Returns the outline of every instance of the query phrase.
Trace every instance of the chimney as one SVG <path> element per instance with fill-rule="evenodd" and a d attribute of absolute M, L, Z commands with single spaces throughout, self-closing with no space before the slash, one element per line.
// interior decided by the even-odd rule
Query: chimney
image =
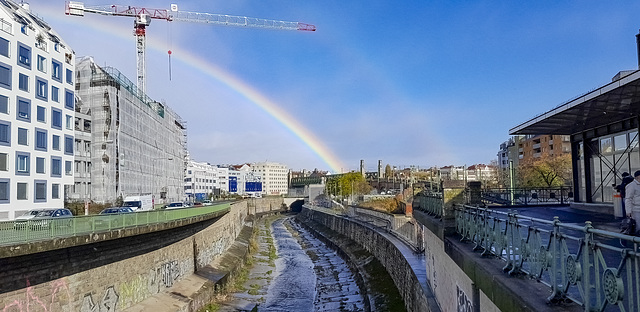
<path fill-rule="evenodd" d="M 639 32 L 636 36 L 637 49 L 638 65 L 638 69 L 640 69 L 640 29 Z"/>

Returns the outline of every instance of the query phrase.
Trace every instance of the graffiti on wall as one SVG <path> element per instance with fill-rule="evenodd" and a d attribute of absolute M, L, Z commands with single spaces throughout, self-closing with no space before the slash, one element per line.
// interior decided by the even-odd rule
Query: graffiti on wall
<path fill-rule="evenodd" d="M 178 278 L 181 274 L 180 269 L 178 265 L 178 262 L 176 260 L 166 263 L 161 266 L 162 276 L 162 280 L 164 284 L 165 287 L 169 287 L 173 286 L 174 281 L 178 279 Z"/>
<path fill-rule="evenodd" d="M 24 292 L 24 298 L 18 298 L 11 300 L 4 305 L 2 312 L 17 311 L 17 312 L 28 311 L 41 310 L 46 312 L 59 310 L 61 306 L 67 306 L 71 303 L 71 298 L 69 289 L 65 279 L 63 278 L 54 281 L 50 283 L 50 288 L 43 291 L 44 294 L 50 295 L 51 299 L 51 302 L 45 302 L 45 299 L 41 299 L 34 288 L 30 284 L 29 279 L 26 279 L 26 288 Z"/>
<path fill-rule="evenodd" d="M 189 261 L 180 262 L 173 260 L 161 264 L 154 268 L 150 269 L 148 274 L 139 275 L 134 278 L 120 284 L 118 288 L 119 299 L 118 302 L 120 307 L 127 307 L 143 300 L 149 296 L 156 294 L 167 288 L 172 287 L 179 278 L 191 272 L 188 265 Z"/>
<path fill-rule="evenodd" d="M 217 241 L 213 242 L 209 248 L 204 248 L 203 250 L 199 250 L 197 257 L 198 263 L 201 266 L 206 266 L 218 256 L 222 254 L 227 246 L 226 246 L 224 237 L 217 240 Z"/>
<path fill-rule="evenodd" d="M 85 295 L 80 309 L 81 312 L 115 312 L 118 301 L 119 296 L 115 291 L 113 286 L 110 287 L 108 287 L 99 303 L 94 303 L 93 297 L 90 293 Z"/>
<path fill-rule="evenodd" d="M 473 312 L 473 305 L 472 303 L 464 292 L 465 291 L 462 291 L 458 285 L 456 285 L 457 291 L 457 311 L 460 312 Z"/>

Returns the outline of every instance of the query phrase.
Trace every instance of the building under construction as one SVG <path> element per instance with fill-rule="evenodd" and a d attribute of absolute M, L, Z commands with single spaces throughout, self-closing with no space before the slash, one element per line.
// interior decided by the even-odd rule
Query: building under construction
<path fill-rule="evenodd" d="M 186 144 L 186 123 L 164 104 L 151 99 L 115 68 L 98 66 L 90 56 L 79 59 L 76 65 L 76 76 L 77 112 L 91 117 L 91 143 L 81 145 L 89 148 L 90 163 L 84 166 L 90 175 L 89 182 L 77 182 L 70 197 L 80 200 L 89 199 L 99 203 L 114 202 L 119 196 L 153 195 L 156 204 L 183 200 L 184 196 L 183 182 L 185 166 Z"/>

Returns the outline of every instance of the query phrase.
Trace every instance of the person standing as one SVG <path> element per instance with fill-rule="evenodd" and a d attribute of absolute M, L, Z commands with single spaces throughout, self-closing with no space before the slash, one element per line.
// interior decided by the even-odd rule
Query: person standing
<path fill-rule="evenodd" d="M 627 172 L 623 172 L 625 173 L 622 173 L 622 182 L 614 188 L 620 193 L 622 201 L 621 200 L 622 214 L 624 216 L 628 215 L 627 214 L 625 207 L 626 191 L 626 186 L 635 179 Z"/>
<path fill-rule="evenodd" d="M 627 216 L 631 217 L 637 221 L 640 220 L 640 169 L 634 173 L 634 180 L 627 184 L 625 190 L 625 206 L 628 210 L 626 212 Z"/>

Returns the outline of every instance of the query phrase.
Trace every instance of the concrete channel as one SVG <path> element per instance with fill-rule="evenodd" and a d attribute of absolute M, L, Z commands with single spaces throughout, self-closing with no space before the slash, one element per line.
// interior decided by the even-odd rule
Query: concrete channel
<path fill-rule="evenodd" d="M 236 276 L 227 295 L 217 302 L 218 311 L 375 311 L 377 307 L 385 306 L 386 295 L 376 294 L 364 283 L 363 276 L 370 276 L 365 272 L 360 272 L 362 267 L 353 263 L 353 258 L 341 250 L 334 250 L 335 246 L 316 237 L 318 233 L 297 222 L 293 215 L 280 215 L 262 218 L 254 223 L 254 251 L 248 258 L 244 267 Z M 371 301 L 379 302 L 373 309 Z M 371 261 L 372 256 L 364 256 Z"/>

